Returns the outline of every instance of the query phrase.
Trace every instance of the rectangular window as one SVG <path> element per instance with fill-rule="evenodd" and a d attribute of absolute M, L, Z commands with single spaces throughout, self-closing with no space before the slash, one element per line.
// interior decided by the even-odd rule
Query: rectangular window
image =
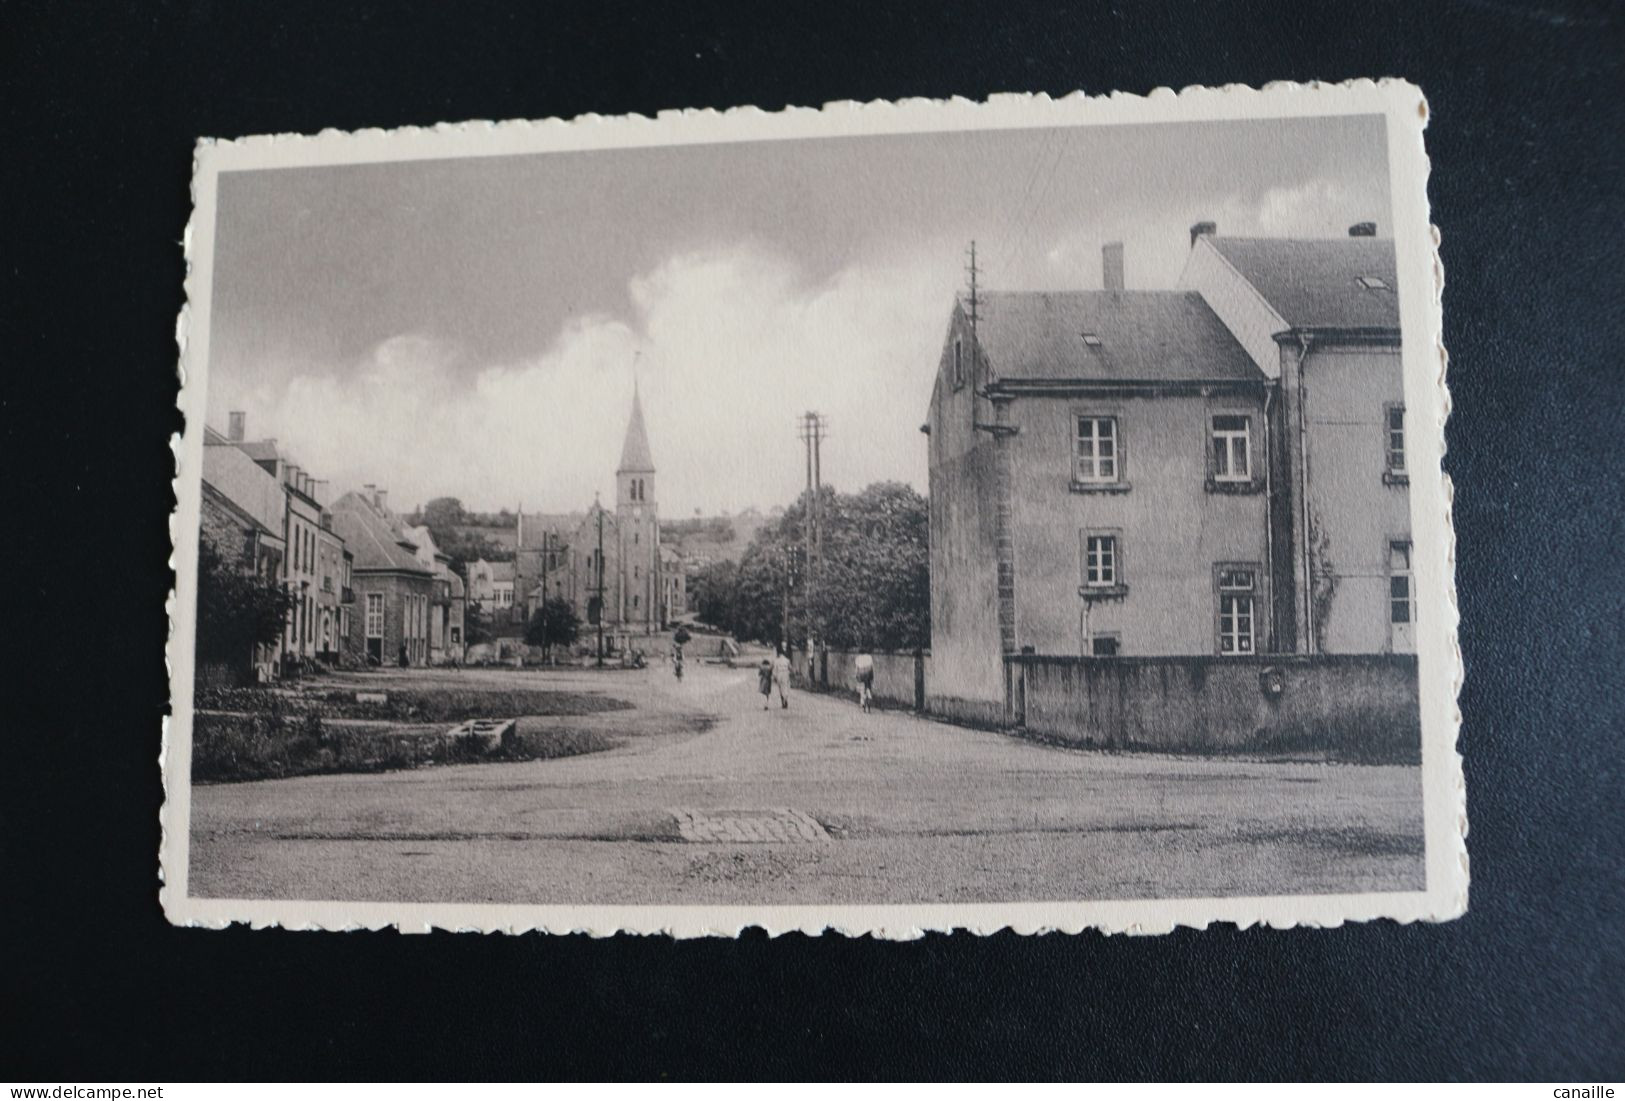
<path fill-rule="evenodd" d="M 1076 424 L 1074 479 L 1079 482 L 1106 483 L 1118 481 L 1120 468 L 1117 423 L 1115 417 L 1077 416 Z"/>
<path fill-rule="evenodd" d="M 1242 415 L 1214 415 L 1211 422 L 1211 431 L 1214 480 L 1221 482 L 1245 482 L 1251 480 L 1250 463 L 1250 418 Z"/>
<path fill-rule="evenodd" d="M 1393 541 L 1389 543 L 1390 623 L 1396 625 L 1408 625 L 1414 622 L 1415 612 L 1412 565 L 1412 544 L 1407 541 Z"/>
<path fill-rule="evenodd" d="M 1119 655 L 1120 640 L 1117 634 L 1101 634 L 1094 636 L 1091 640 L 1091 656 L 1098 657 L 1113 657 Z"/>
<path fill-rule="evenodd" d="M 1090 587 L 1110 587 L 1118 584 L 1118 552 L 1117 537 L 1106 534 L 1085 534 L 1084 583 Z"/>
<path fill-rule="evenodd" d="M 1254 623 L 1256 576 L 1253 569 L 1227 566 L 1218 570 L 1218 582 L 1219 652 L 1223 655 L 1243 655 L 1255 652 L 1255 632 Z"/>
<path fill-rule="evenodd" d="M 953 345 L 953 370 L 952 379 L 954 387 L 958 388 L 963 384 L 962 343 L 961 339 L 955 338 Z"/>
<path fill-rule="evenodd" d="M 1385 409 L 1386 470 L 1391 474 L 1402 475 L 1406 473 L 1404 406 L 1400 404 L 1388 404 Z"/>
<path fill-rule="evenodd" d="M 365 635 L 369 638 L 382 638 L 384 633 L 384 596 L 380 593 L 366 593 Z"/>

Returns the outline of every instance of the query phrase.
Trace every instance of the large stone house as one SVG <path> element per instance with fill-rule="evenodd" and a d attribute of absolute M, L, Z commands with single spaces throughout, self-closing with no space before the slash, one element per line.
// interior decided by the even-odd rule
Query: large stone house
<path fill-rule="evenodd" d="M 397 515 L 389 509 L 386 491 L 370 486 L 345 494 L 332 504 L 333 525 L 353 553 L 351 583 L 356 599 L 356 615 L 352 617 L 348 645 L 352 653 L 372 664 L 426 665 L 430 660 L 431 609 L 436 593 L 435 567 L 418 558 L 419 547 Z"/>
<path fill-rule="evenodd" d="M 1392 243 L 1364 235 L 1327 241 L 1224 240 L 1206 222 L 1193 229 L 1191 256 L 1179 290 L 1126 290 L 1121 245 L 1106 246 L 1101 291 L 987 293 L 955 303 L 942 349 L 928 415 L 931 527 L 933 708 L 963 717 L 999 722 L 1007 705 L 1006 659 L 1021 653 L 1083 658 L 1402 652 L 1412 648 L 1408 518 Z"/>
<path fill-rule="evenodd" d="M 420 525 L 406 528 L 406 534 L 416 547 L 415 555 L 420 563 L 430 569 L 434 582 L 430 605 L 428 644 L 429 664 L 461 664 L 465 651 L 464 626 L 466 601 L 466 588 L 462 580 L 450 567 L 451 558 L 439 550 L 428 527 Z"/>
<path fill-rule="evenodd" d="M 283 532 L 288 509 L 284 485 L 230 442 L 226 436 L 206 427 L 203 454 L 200 536 L 224 562 L 261 581 L 280 583 L 283 579 L 283 561 L 288 546 Z M 272 678 L 279 666 L 283 647 L 280 639 L 246 653 L 226 671 L 230 677 L 264 681 Z"/>
<path fill-rule="evenodd" d="M 283 637 L 272 659 L 278 672 L 285 672 L 302 663 L 318 659 L 331 663 L 338 661 L 350 607 L 346 604 L 343 578 L 347 554 L 343 537 L 333 529 L 331 512 L 327 509 L 328 483 L 314 477 L 281 451 L 274 439 L 246 440 L 246 413 L 232 411 L 225 436 L 206 428 L 205 449 L 205 484 L 212 478 L 229 493 L 257 502 L 249 511 L 263 512 L 262 524 L 271 524 L 271 515 L 280 506 L 281 519 L 275 526 L 283 545 L 279 561 L 279 578 L 294 598 Z M 250 474 L 251 465 L 265 477 L 257 479 Z"/>
<path fill-rule="evenodd" d="M 1210 222 L 1193 229 L 1193 247 L 1181 284 L 1199 292 L 1237 337 L 1270 382 L 1278 400 L 1283 462 L 1274 541 L 1282 570 L 1277 613 L 1283 649 L 1326 654 L 1415 653 L 1415 605 L 1406 447 L 1406 425 L 1393 241 L 1376 237 L 1373 223 L 1355 224 L 1346 238 L 1317 240 L 1220 237 Z"/>

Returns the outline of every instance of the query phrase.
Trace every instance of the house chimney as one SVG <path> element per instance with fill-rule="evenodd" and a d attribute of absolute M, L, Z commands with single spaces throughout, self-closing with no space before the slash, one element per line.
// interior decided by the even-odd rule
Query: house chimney
<path fill-rule="evenodd" d="M 315 482 L 313 495 L 318 502 L 325 507 L 328 501 L 328 497 L 329 481 L 324 479 Z"/>
<path fill-rule="evenodd" d="M 284 469 L 284 479 L 285 483 L 295 489 L 299 489 L 299 477 L 301 472 L 300 468 L 297 464 L 287 463 Z"/>
<path fill-rule="evenodd" d="M 1190 232 L 1191 244 L 1193 248 L 1201 236 L 1214 236 L 1217 232 L 1217 226 L 1215 222 L 1209 221 L 1202 221 L 1191 225 Z"/>
<path fill-rule="evenodd" d="M 1124 246 L 1122 242 L 1111 242 L 1104 245 L 1102 252 L 1104 289 L 1113 292 L 1120 292 L 1124 290 Z"/>
<path fill-rule="evenodd" d="M 388 511 L 388 493 L 387 489 L 378 489 L 376 492 L 376 505 L 382 511 Z"/>
<path fill-rule="evenodd" d="M 241 442 L 245 439 L 246 421 L 246 413 L 242 411 L 231 411 L 228 416 L 228 439 L 233 442 Z"/>
<path fill-rule="evenodd" d="M 1347 234 L 1351 237 L 1374 237 L 1376 234 L 1376 223 L 1367 221 L 1356 223 L 1350 226 Z"/>

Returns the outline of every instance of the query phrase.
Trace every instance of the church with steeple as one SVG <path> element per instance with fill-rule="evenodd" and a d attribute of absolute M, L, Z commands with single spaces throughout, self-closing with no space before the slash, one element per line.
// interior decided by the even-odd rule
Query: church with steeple
<path fill-rule="evenodd" d="M 583 626 L 584 639 L 600 619 L 615 649 L 637 645 L 636 638 L 665 630 L 673 616 L 685 610 L 686 590 L 681 568 L 672 553 L 662 554 L 655 469 L 637 384 L 615 477 L 617 495 L 612 508 L 597 499 L 586 512 L 566 516 L 520 515 L 517 552 L 518 588 L 528 616 L 545 596 L 568 599 L 574 606 Z"/>

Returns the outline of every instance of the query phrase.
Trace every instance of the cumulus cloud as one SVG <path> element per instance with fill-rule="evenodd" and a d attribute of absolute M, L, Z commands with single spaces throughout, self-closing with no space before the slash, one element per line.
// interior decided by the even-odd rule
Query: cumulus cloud
<path fill-rule="evenodd" d="M 832 435 L 823 452 L 824 480 L 847 490 L 887 477 L 925 486 L 925 443 L 919 432 L 958 271 L 923 259 L 848 266 L 817 280 L 784 257 L 759 248 L 740 246 L 675 255 L 630 280 L 634 317 L 586 316 L 571 322 L 542 354 L 520 363 L 482 364 L 431 334 L 406 333 L 389 338 L 348 369 L 299 372 L 277 390 L 248 388 L 221 398 L 250 411 L 251 435 L 275 435 L 313 474 L 346 489 L 369 481 L 386 487 L 403 507 L 448 494 L 475 508 L 580 509 L 600 490 L 609 500 L 636 373 L 656 462 L 658 496 L 665 516 L 788 503 L 803 486 L 805 466 L 794 429 L 797 414 L 812 408 L 829 415 Z"/>

